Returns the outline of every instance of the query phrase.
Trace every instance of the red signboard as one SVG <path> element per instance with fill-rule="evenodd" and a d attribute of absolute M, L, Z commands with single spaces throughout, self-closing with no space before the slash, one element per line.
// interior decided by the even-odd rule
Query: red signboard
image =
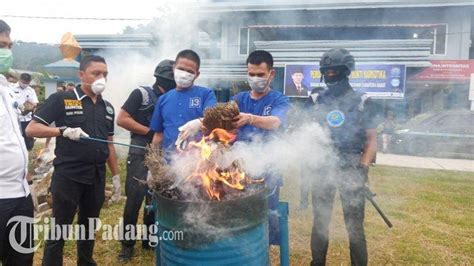
<path fill-rule="evenodd" d="M 410 78 L 412 80 L 427 80 L 446 81 L 469 82 L 471 77 L 471 73 L 474 73 L 474 60 L 431 60 L 432 66 L 427 68 L 421 72 L 415 75 Z"/>

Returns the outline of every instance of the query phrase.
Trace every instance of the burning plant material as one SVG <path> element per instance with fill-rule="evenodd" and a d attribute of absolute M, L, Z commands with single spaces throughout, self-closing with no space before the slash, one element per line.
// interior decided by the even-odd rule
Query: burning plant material
<path fill-rule="evenodd" d="M 201 140 L 197 142 L 191 142 L 183 152 L 183 156 L 188 156 L 194 162 L 190 171 L 191 173 L 184 178 L 177 178 L 177 175 L 171 173 L 172 170 L 163 157 L 161 152 L 149 152 L 146 159 L 146 164 L 149 168 L 152 175 L 150 179 L 149 186 L 157 191 L 160 195 L 177 200 L 219 201 L 242 197 L 249 195 L 263 188 L 263 180 L 253 179 L 242 170 L 238 161 L 226 162 L 223 158 L 226 152 L 235 140 L 236 136 L 221 128 L 214 128 L 208 136 L 203 136 Z"/>
<path fill-rule="evenodd" d="M 204 127 L 207 129 L 207 132 L 211 132 L 217 128 L 223 129 L 227 131 L 231 131 L 236 129 L 232 124 L 235 117 L 239 115 L 239 108 L 235 102 L 231 102 L 227 103 L 218 103 L 215 107 L 209 108 L 205 111 L 203 122 Z"/>

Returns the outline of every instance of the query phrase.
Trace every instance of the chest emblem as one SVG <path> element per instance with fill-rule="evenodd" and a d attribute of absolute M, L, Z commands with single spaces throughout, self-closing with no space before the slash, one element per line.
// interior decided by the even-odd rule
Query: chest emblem
<path fill-rule="evenodd" d="M 330 111 L 326 116 L 326 120 L 330 127 L 340 127 L 345 121 L 345 116 L 343 112 L 339 110 L 332 110 L 334 111 Z"/>
<path fill-rule="evenodd" d="M 201 98 L 197 97 L 194 97 L 189 99 L 189 108 L 200 108 L 201 106 Z"/>
<path fill-rule="evenodd" d="M 65 110 L 82 110 L 82 102 L 80 100 L 64 99 L 64 102 Z"/>
<path fill-rule="evenodd" d="M 269 116 L 271 115 L 272 107 L 271 105 L 267 105 L 269 106 L 265 106 L 263 112 L 263 116 Z"/>

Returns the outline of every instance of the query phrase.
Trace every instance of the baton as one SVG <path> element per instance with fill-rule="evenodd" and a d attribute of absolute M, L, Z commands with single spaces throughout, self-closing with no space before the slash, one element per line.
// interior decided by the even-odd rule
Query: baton
<path fill-rule="evenodd" d="M 146 149 L 146 147 L 142 146 L 135 145 L 122 143 L 106 140 L 96 138 L 81 136 L 80 137 L 81 140 L 92 141 L 101 142 L 111 144 L 126 146 L 131 147 L 143 149 Z"/>
<path fill-rule="evenodd" d="M 382 218 L 386 224 L 389 228 L 392 228 L 393 226 L 389 219 L 388 218 L 383 212 L 373 198 L 377 194 L 373 193 L 366 185 L 365 190 L 365 194 L 366 198 L 370 201 L 373 206 Z"/>

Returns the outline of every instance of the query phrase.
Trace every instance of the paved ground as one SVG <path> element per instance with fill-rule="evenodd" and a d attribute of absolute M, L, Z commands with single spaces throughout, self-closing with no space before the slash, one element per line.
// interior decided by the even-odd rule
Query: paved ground
<path fill-rule="evenodd" d="M 377 153 L 377 164 L 382 165 L 396 166 L 405 167 L 415 168 L 434 169 L 453 170 L 458 171 L 463 171 L 474 172 L 474 160 L 452 159 L 435 158 L 427 157 L 421 157 L 402 155 L 389 154 Z"/>

